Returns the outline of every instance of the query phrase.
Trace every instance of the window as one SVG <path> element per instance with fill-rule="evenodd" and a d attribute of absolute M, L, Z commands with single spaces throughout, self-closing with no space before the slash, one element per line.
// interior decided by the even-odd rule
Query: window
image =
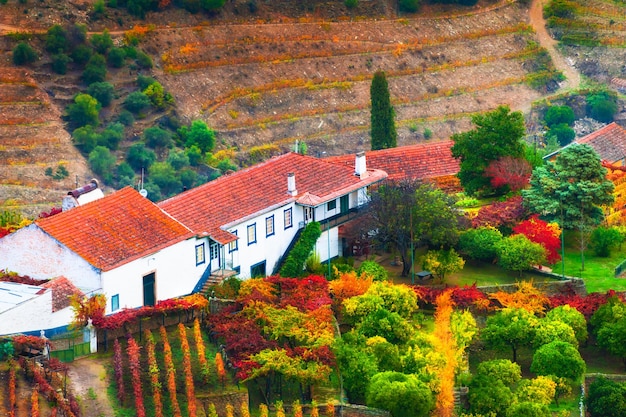
<path fill-rule="evenodd" d="M 111 296 L 111 311 L 115 311 L 119 309 L 119 294 L 118 294 Z"/>
<path fill-rule="evenodd" d="M 235 240 L 229 243 L 229 253 L 233 252 L 237 250 L 238 250 L 238 239 Z M 233 234 L 236 236 L 237 236 L 237 232 L 236 230 L 234 231 L 229 232 Z"/>
<path fill-rule="evenodd" d="M 250 245 L 256 243 L 256 224 L 252 224 L 247 227 L 248 245 Z"/>
<path fill-rule="evenodd" d="M 203 242 L 202 244 L 196 245 L 195 249 L 196 257 L 196 266 L 205 263 L 205 247 Z"/>
<path fill-rule="evenodd" d="M 219 245 L 217 244 L 211 244 L 210 249 L 210 258 L 211 260 L 220 258 L 219 257 Z"/>
<path fill-rule="evenodd" d="M 307 223 L 314 220 L 313 217 L 313 207 L 304 207 L 304 219 L 305 223 Z"/>
<path fill-rule="evenodd" d="M 332 200 L 327 203 L 327 211 L 335 210 L 336 208 L 336 200 Z"/>
<path fill-rule="evenodd" d="M 265 223 L 266 221 L 266 237 L 268 237 L 274 235 L 274 217 L 273 215 L 271 216 L 266 218 Z"/>
<path fill-rule="evenodd" d="M 289 208 L 289 209 L 284 210 L 284 229 L 287 229 L 292 227 L 293 226 L 292 209 L 293 208 Z"/>

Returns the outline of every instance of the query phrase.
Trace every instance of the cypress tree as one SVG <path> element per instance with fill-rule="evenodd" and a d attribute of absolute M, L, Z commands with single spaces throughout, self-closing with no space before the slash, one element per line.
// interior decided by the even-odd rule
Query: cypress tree
<path fill-rule="evenodd" d="M 384 71 L 377 71 L 374 75 L 370 89 L 371 101 L 371 149 L 374 150 L 396 147 L 397 134 L 396 132 L 393 107 L 391 106 L 387 80 Z"/>

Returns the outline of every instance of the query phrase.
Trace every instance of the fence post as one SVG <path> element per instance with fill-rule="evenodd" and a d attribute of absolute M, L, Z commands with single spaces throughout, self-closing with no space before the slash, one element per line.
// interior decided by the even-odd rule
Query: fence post
<path fill-rule="evenodd" d="M 88 323 L 87 327 L 89 331 L 90 353 L 97 353 L 97 333 L 92 323 L 92 319 L 88 319 Z"/>

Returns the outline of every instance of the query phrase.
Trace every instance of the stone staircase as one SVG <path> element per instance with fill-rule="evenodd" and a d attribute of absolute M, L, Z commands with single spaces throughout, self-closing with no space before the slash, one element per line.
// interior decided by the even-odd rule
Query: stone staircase
<path fill-rule="evenodd" d="M 219 284 L 226 279 L 237 274 L 237 272 L 232 270 L 218 270 L 209 276 L 208 280 L 204 284 L 200 292 L 203 294 L 206 294 L 210 287 Z"/>

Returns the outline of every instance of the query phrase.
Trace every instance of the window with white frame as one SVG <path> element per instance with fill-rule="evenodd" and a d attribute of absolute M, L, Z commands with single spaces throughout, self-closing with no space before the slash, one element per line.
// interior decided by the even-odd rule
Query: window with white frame
<path fill-rule="evenodd" d="M 238 250 L 238 239 L 235 240 L 231 242 L 230 242 L 228 247 L 229 249 L 229 253 L 233 252 L 237 250 Z M 236 236 L 237 236 L 237 232 L 236 230 L 234 231 L 229 232 L 233 234 Z"/>
<path fill-rule="evenodd" d="M 250 245 L 256 243 L 256 222 L 255 224 L 249 225 L 247 228 L 248 245 Z"/>
<path fill-rule="evenodd" d="M 304 207 L 304 219 L 305 223 L 307 223 L 314 220 L 313 217 L 313 207 Z"/>
<path fill-rule="evenodd" d="M 220 258 L 219 257 L 219 245 L 220 244 L 214 243 L 210 245 L 210 258 L 211 260 Z"/>
<path fill-rule="evenodd" d="M 205 263 L 205 247 L 204 242 L 200 244 L 195 246 L 196 261 L 196 265 L 199 265 Z"/>
<path fill-rule="evenodd" d="M 266 227 L 266 237 L 268 237 L 274 235 L 274 215 L 270 216 L 265 219 Z"/>
<path fill-rule="evenodd" d="M 292 208 L 287 208 L 289 209 L 284 210 L 284 229 L 287 229 L 292 227 L 293 225 Z"/>

